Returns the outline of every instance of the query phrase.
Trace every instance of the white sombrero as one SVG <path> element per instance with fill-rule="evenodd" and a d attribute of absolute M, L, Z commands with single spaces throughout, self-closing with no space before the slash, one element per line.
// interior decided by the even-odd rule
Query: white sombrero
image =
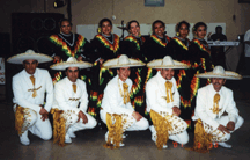
<path fill-rule="evenodd" d="M 38 63 L 45 63 L 54 59 L 50 58 L 52 57 L 46 56 L 46 54 L 40 53 L 36 53 L 36 52 L 32 50 L 29 50 L 23 53 L 16 54 L 16 55 L 7 59 L 8 64 L 9 63 L 16 64 L 23 64 L 23 61 L 29 59 L 34 59 L 38 61 Z"/>
<path fill-rule="evenodd" d="M 66 68 L 71 67 L 75 67 L 84 68 L 91 67 L 92 65 L 84 61 L 77 61 L 74 57 L 70 57 L 66 60 L 68 61 L 64 61 L 60 63 L 52 65 L 53 66 L 50 66 L 52 70 L 66 70 Z"/>
<path fill-rule="evenodd" d="M 195 75 L 199 78 L 206 78 L 204 79 L 213 78 L 218 78 L 225 79 L 238 80 L 242 79 L 242 75 L 238 74 L 234 72 L 225 71 L 223 67 L 221 66 L 215 66 L 212 72 L 203 73 L 197 74 Z"/>
<path fill-rule="evenodd" d="M 112 68 L 127 67 L 132 67 L 143 66 L 146 64 L 142 63 L 142 61 L 129 58 L 124 54 L 120 54 L 122 55 L 118 58 L 111 59 L 106 61 L 103 65 L 103 67 Z"/>
<path fill-rule="evenodd" d="M 166 56 L 162 59 L 158 59 L 150 61 L 147 65 L 147 67 L 152 68 L 165 68 L 180 69 L 189 68 L 189 66 L 185 64 L 178 61 L 174 60 L 169 56 Z"/>

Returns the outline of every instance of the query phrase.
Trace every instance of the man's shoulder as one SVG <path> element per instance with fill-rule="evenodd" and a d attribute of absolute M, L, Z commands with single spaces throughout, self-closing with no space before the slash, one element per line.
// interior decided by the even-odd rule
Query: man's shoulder
<path fill-rule="evenodd" d="M 150 79 L 148 80 L 147 85 L 156 85 L 157 83 L 157 76 L 156 75 L 154 76 Z"/>
<path fill-rule="evenodd" d="M 58 86 L 65 85 L 66 81 L 66 78 L 65 78 L 61 80 L 57 82 L 56 81 L 56 86 Z"/>
<path fill-rule="evenodd" d="M 111 79 L 108 83 L 106 87 L 113 87 L 117 86 L 117 78 L 115 77 Z"/>
<path fill-rule="evenodd" d="M 198 92 L 201 93 L 205 94 L 209 92 L 208 91 L 211 89 L 211 85 L 208 85 L 204 87 L 198 89 Z"/>
<path fill-rule="evenodd" d="M 45 75 L 50 73 L 46 70 L 43 70 L 38 68 L 37 72 L 38 70 L 38 74 L 42 74 Z"/>
<path fill-rule="evenodd" d="M 77 78 L 77 83 L 78 81 L 79 85 L 84 86 L 82 85 L 86 85 L 86 82 L 82 81 L 84 80 L 78 79 Z"/>
<path fill-rule="evenodd" d="M 13 76 L 13 80 L 15 78 L 21 78 L 22 76 L 23 71 L 22 71 L 18 73 L 17 73 Z"/>
<path fill-rule="evenodd" d="M 232 93 L 234 91 L 224 86 L 223 85 L 221 89 L 223 93 Z"/>

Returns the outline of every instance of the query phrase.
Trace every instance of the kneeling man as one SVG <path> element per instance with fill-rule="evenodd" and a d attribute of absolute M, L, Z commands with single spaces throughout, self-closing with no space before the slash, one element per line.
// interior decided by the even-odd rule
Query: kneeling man
<path fill-rule="evenodd" d="M 83 68 L 90 67 L 91 65 L 82 61 L 76 61 L 76 58 L 71 57 L 65 62 L 53 65 L 50 67 L 54 70 L 66 70 L 66 75 L 67 77 L 63 79 L 56 83 L 54 95 L 55 99 L 54 101 L 53 108 L 59 108 L 59 110 L 63 110 L 63 112 L 60 116 L 65 118 L 66 123 L 65 128 L 65 143 L 69 144 L 73 142 L 71 138 L 75 138 L 74 132 L 85 129 L 93 129 L 96 125 L 96 119 L 91 116 L 87 114 L 88 98 L 86 83 L 78 78 L 79 76 L 79 68 Z M 80 107 L 78 106 L 80 102 Z"/>
<path fill-rule="evenodd" d="M 53 99 L 53 89 L 52 80 L 50 75 L 48 71 L 42 70 L 37 67 L 39 63 L 45 63 L 53 59 L 44 54 L 36 53 L 31 50 L 29 50 L 24 53 L 18 54 L 15 56 L 8 59 L 8 63 L 19 64 L 23 64 L 24 68 L 22 72 L 16 74 L 13 78 L 14 105 L 15 115 L 15 126 L 17 131 L 20 138 L 21 144 L 25 145 L 29 145 L 30 141 L 28 137 L 28 131 L 36 135 L 40 138 L 47 140 L 51 139 L 52 135 L 52 131 L 50 122 L 48 118 L 49 113 L 52 105 Z M 46 93 L 46 102 L 44 106 L 44 101 L 45 91 Z"/>
<path fill-rule="evenodd" d="M 124 131 L 129 131 L 148 130 L 148 123 L 147 119 L 141 116 L 138 112 L 134 110 L 131 104 L 130 97 L 131 89 L 133 85 L 131 79 L 127 78 L 131 74 L 130 67 L 142 66 L 141 61 L 127 58 L 123 53 L 119 58 L 114 59 L 107 61 L 104 65 L 104 67 L 113 68 L 117 68 L 117 74 L 107 85 L 104 90 L 104 96 L 102 102 L 102 107 L 100 112 L 102 121 L 108 126 L 110 132 L 106 132 L 105 137 L 106 142 L 108 143 L 108 141 L 113 145 L 115 146 L 116 140 L 120 138 L 119 136 L 123 134 Z M 122 131 L 120 135 L 118 132 L 115 136 L 110 130 L 114 124 L 115 125 L 113 129 L 117 129 L 118 126 Z M 116 147 L 125 146 L 118 140 L 119 142 Z"/>
<path fill-rule="evenodd" d="M 237 110 L 233 95 L 233 91 L 223 86 L 227 79 L 242 79 L 242 76 L 236 73 L 230 72 L 225 71 L 222 66 L 215 66 L 213 72 L 209 72 L 197 75 L 198 78 L 211 78 L 213 83 L 209 85 L 198 90 L 197 103 L 196 113 L 198 118 L 203 122 L 205 132 L 212 134 L 212 142 L 219 142 L 220 146 L 229 148 L 232 146 L 225 143 L 230 137 L 230 133 L 231 133 L 240 128 L 243 123 L 243 118 L 238 115 L 238 110 Z M 222 116 L 223 112 L 227 112 L 228 116 Z"/>
<path fill-rule="evenodd" d="M 151 128 L 152 134 L 152 140 L 154 140 L 156 144 L 159 149 L 167 147 L 167 142 L 168 138 L 175 141 L 180 144 L 186 144 L 188 140 L 186 129 L 187 125 L 183 119 L 178 117 L 181 113 L 181 110 L 179 108 L 179 94 L 176 85 L 176 81 L 173 77 L 174 73 L 174 69 L 179 69 L 188 68 L 188 66 L 184 64 L 177 61 L 172 60 L 172 57 L 167 56 L 162 59 L 154 60 L 148 63 L 148 67 L 152 68 L 156 68 L 160 69 L 154 77 L 147 82 L 146 88 L 147 110 L 150 114 L 151 119 L 152 118 L 154 126 Z"/>

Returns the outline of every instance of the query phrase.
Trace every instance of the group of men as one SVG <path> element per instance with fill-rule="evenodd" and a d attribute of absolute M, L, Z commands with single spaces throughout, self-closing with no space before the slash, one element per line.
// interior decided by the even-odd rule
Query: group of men
<path fill-rule="evenodd" d="M 48 116 L 51 109 L 56 110 L 64 121 L 60 121 L 61 128 L 61 135 L 63 143 L 70 144 L 75 136 L 74 132 L 79 130 L 95 128 L 96 124 L 96 119 L 87 114 L 88 96 L 86 87 L 86 83 L 79 79 L 79 70 L 82 68 L 91 67 L 91 64 L 82 61 L 78 61 L 71 56 L 67 61 L 50 66 L 52 70 L 61 70 L 66 72 L 66 77 L 58 82 L 53 86 L 51 77 L 48 71 L 37 68 L 38 64 L 53 60 L 49 57 L 29 50 L 8 59 L 8 63 L 19 64 L 23 64 L 24 70 L 13 77 L 14 106 L 16 121 L 16 129 L 20 137 L 20 140 L 23 145 L 29 145 L 28 131 L 45 140 L 51 139 L 52 135 L 52 128 Z M 108 126 L 108 130 L 105 135 L 106 144 L 114 146 L 125 146 L 122 142 L 125 131 L 146 130 L 149 128 L 152 133 L 152 139 L 158 148 L 166 148 L 168 138 L 175 141 L 180 144 L 186 144 L 189 139 L 186 129 L 187 126 L 184 120 L 178 116 L 182 113 L 179 107 L 179 94 L 176 85 L 176 81 L 173 77 L 175 69 L 182 69 L 190 67 L 167 56 L 162 59 L 150 61 L 146 66 L 157 69 L 157 74 L 147 82 L 146 87 L 147 110 L 150 114 L 153 121 L 154 126 L 149 126 L 148 120 L 135 111 L 131 105 L 130 96 L 132 85 L 132 81 L 128 78 L 131 72 L 131 67 L 137 67 L 145 65 L 139 60 L 127 58 L 125 54 L 120 57 L 106 61 L 103 66 L 109 68 L 117 68 L 117 74 L 107 85 L 104 91 L 100 114 L 102 121 Z M 220 66 L 216 66 L 212 72 L 196 75 L 200 78 L 212 78 L 212 84 L 198 90 L 197 107 L 197 116 L 203 122 L 204 126 L 213 126 L 204 128 L 207 133 L 214 133 L 214 141 L 219 141 L 220 146 L 231 147 L 224 142 L 230 138 L 230 133 L 239 128 L 243 123 L 243 119 L 239 116 L 233 97 L 233 91 L 223 86 L 227 79 L 241 79 L 241 76 L 235 73 L 227 72 Z M 228 116 L 221 116 L 224 111 L 228 112 Z M 46 101 L 44 102 L 45 91 L 46 93 Z"/>

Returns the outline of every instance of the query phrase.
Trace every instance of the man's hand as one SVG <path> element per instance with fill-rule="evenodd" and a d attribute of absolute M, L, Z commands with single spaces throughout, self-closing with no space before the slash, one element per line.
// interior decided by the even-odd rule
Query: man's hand
<path fill-rule="evenodd" d="M 222 131 L 223 133 L 227 132 L 225 133 L 229 133 L 228 129 L 224 126 L 220 124 L 218 130 Z"/>
<path fill-rule="evenodd" d="M 132 115 L 136 120 L 137 122 L 141 120 L 140 119 L 143 117 L 138 113 L 140 112 L 134 111 Z"/>
<path fill-rule="evenodd" d="M 85 116 L 81 110 L 79 113 L 79 117 L 78 121 L 79 123 L 81 118 L 83 122 L 83 124 L 84 124 L 88 123 L 88 119 L 86 115 Z"/>
<path fill-rule="evenodd" d="M 48 112 L 43 108 L 41 108 L 39 112 L 40 115 L 42 115 L 42 119 L 44 122 L 46 118 L 47 119 L 49 116 L 49 112 Z M 39 107 L 42 107 L 42 104 L 40 104 Z"/>
<path fill-rule="evenodd" d="M 235 123 L 233 122 L 228 122 L 227 127 L 228 130 L 230 131 L 234 131 L 235 129 Z"/>
<path fill-rule="evenodd" d="M 179 116 L 181 114 L 181 110 L 179 109 L 180 108 L 174 107 L 172 109 L 172 115 L 177 116 Z"/>

